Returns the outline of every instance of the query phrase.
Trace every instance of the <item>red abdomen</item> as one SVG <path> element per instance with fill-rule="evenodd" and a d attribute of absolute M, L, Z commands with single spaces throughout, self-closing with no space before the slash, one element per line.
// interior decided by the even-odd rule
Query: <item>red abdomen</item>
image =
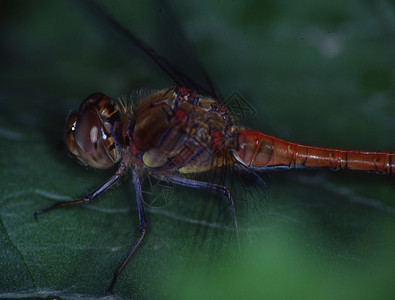
<path fill-rule="evenodd" d="M 348 150 L 333 148 L 307 146 L 282 140 L 262 133 L 256 130 L 242 130 L 239 136 L 239 150 L 234 152 L 235 159 L 240 163 L 248 167 L 257 168 L 266 168 L 283 167 L 296 168 L 301 167 L 324 168 L 330 168 L 336 170 L 351 170 L 373 172 L 384 174 L 393 174 L 395 170 L 395 153 L 390 152 L 378 151 Z"/>

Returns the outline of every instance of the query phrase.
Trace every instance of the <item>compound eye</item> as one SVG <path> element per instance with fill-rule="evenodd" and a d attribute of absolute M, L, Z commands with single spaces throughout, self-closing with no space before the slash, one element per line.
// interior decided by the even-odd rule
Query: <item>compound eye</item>
<path fill-rule="evenodd" d="M 113 139 L 105 133 L 105 131 L 101 122 L 95 111 L 91 110 L 87 110 L 79 116 L 77 115 L 71 115 L 68 120 L 68 124 L 69 128 L 65 138 L 68 150 L 80 160 L 84 164 L 95 168 L 104 169 L 113 166 L 116 161 L 117 155 L 115 147 L 113 144 Z M 114 149 L 108 152 L 108 148 Z"/>
<path fill-rule="evenodd" d="M 91 153 L 97 150 L 97 144 L 100 139 L 101 125 L 99 120 L 95 112 L 91 111 L 87 111 L 82 114 L 78 121 L 77 126 L 75 129 L 75 140 L 80 149 L 87 153 Z"/>
<path fill-rule="evenodd" d="M 74 155 L 78 160 L 84 164 L 95 168 L 104 169 L 111 167 L 120 160 L 120 148 L 117 143 L 118 141 L 116 133 L 117 129 L 119 134 L 119 125 L 121 122 L 121 113 L 116 103 L 110 98 L 100 93 L 95 93 L 84 100 L 77 113 L 71 114 L 67 121 L 67 131 L 65 137 L 66 145 L 70 153 Z"/>

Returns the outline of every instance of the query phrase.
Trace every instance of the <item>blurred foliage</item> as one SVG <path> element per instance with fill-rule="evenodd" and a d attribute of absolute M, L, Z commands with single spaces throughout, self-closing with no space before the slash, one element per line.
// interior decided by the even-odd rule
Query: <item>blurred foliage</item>
<path fill-rule="evenodd" d="M 1 173 L 0 206 L 0 294 L 2 298 L 60 297 L 64 299 L 104 297 L 114 271 L 139 233 L 133 190 L 128 180 L 90 205 L 51 212 L 34 221 L 33 212 L 59 201 L 80 197 L 110 176 L 112 171 L 99 172 L 81 167 L 67 155 L 62 139 L 66 116 L 90 93 L 100 91 L 115 97 L 139 88 L 164 88 L 172 85 L 171 81 L 143 54 L 91 12 L 90 6 L 78 1 L 0 1 L 0 104 L 0 159 Z M 305 170 L 268 172 L 267 190 L 235 184 L 242 252 L 238 254 L 228 204 L 223 197 L 208 197 L 204 192 L 170 187 L 170 203 L 147 209 L 149 229 L 147 237 L 119 278 L 113 292 L 121 298 L 223 298 L 230 299 L 262 297 L 271 298 L 390 298 L 394 297 L 395 210 L 394 176 Z M 193 56 L 202 63 L 225 98 L 236 90 L 256 112 L 256 117 L 239 121 L 247 126 L 293 141 L 326 146 L 395 151 L 395 55 L 395 9 L 389 1 L 282 1 L 174 1 L 170 3 L 117 1 L 102 2 L 115 17 L 193 78 L 202 77 L 193 67 Z M 145 185 L 147 199 L 164 191 L 161 187 Z M 178 18 L 168 18 L 171 9 Z"/>

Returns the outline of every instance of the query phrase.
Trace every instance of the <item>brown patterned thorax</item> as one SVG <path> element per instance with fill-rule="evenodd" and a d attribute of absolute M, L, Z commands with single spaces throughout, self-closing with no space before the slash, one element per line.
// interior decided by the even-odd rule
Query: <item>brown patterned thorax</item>
<path fill-rule="evenodd" d="M 132 152 L 140 160 L 144 167 L 159 171 L 178 171 L 182 173 L 201 172 L 233 162 L 231 150 L 236 148 L 237 142 L 238 129 L 232 117 L 225 107 L 220 105 L 214 99 L 171 89 L 159 91 L 143 101 L 133 112 L 128 134 L 131 141 Z"/>

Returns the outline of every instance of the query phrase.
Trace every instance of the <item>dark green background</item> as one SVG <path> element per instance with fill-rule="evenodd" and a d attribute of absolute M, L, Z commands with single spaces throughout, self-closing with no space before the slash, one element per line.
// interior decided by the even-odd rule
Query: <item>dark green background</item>
<path fill-rule="evenodd" d="M 90 205 L 51 212 L 34 221 L 32 213 L 55 202 L 82 196 L 110 176 L 112 171 L 101 172 L 84 169 L 68 156 L 62 141 L 65 118 L 90 93 L 100 91 L 114 97 L 128 93 L 137 88 L 164 88 L 172 85 L 171 81 L 148 59 L 91 14 L 85 6 L 75 1 L 2 1 L 0 9 L 0 176 L 0 296 L 9 298 L 59 296 L 66 299 L 104 296 L 113 273 L 139 232 L 133 189 L 128 180 Z M 149 234 L 119 278 L 114 290 L 116 295 L 125 298 L 251 298 L 261 296 L 272 298 L 392 298 L 395 293 L 395 176 L 307 170 L 269 172 L 266 190 L 259 188 L 238 189 L 237 200 L 242 253 L 238 255 L 227 200 L 188 189 L 176 188 L 170 204 L 148 209 Z M 194 48 L 195 53 L 225 97 L 236 90 L 256 111 L 255 117 L 239 121 L 247 126 L 289 140 L 324 146 L 395 151 L 395 7 L 388 1 L 306 1 L 174 1 L 171 6 L 178 18 L 162 18 L 168 7 L 154 2 L 128 4 L 124 1 L 106 2 L 108 9 L 137 35 L 166 55 L 175 58 L 191 77 L 199 76 L 180 55 L 191 58 L 191 54 L 173 29 L 179 25 Z M 145 191 L 157 193 L 161 188 L 145 186 Z"/>

